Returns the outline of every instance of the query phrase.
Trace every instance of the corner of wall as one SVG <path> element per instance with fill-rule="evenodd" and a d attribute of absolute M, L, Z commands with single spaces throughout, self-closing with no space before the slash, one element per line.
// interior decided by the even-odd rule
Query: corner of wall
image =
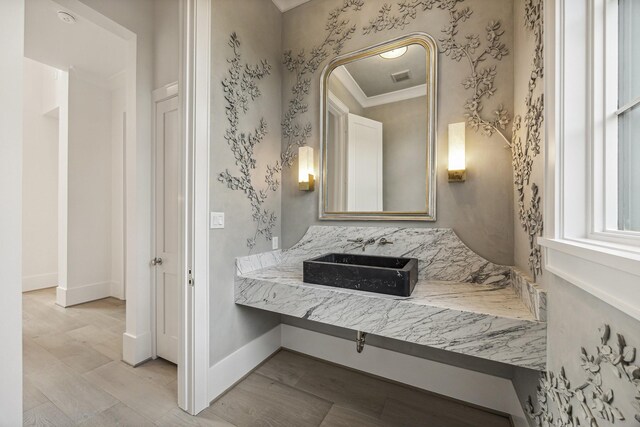
<path fill-rule="evenodd" d="M 65 288 L 58 286 L 56 289 L 56 304 L 62 307 L 68 307 L 105 298 L 111 296 L 111 281 L 104 281 L 72 288 Z"/>
<path fill-rule="evenodd" d="M 125 331 L 123 335 L 123 361 L 128 364 L 135 367 L 148 360 L 152 357 L 150 350 L 152 347 L 151 343 L 152 339 L 151 335 L 148 331 L 139 335 L 134 335 Z"/>

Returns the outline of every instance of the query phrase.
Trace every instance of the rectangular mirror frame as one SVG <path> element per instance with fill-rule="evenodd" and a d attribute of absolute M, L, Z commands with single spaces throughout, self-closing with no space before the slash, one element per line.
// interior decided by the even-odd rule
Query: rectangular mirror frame
<path fill-rule="evenodd" d="M 319 216 L 320 220 L 358 220 L 365 221 L 369 220 L 402 221 L 436 221 L 436 187 L 437 165 L 436 159 L 437 103 L 437 46 L 435 40 L 429 35 L 425 33 L 412 33 L 407 35 L 353 52 L 336 57 L 324 69 L 321 76 L 320 87 L 321 98 L 320 103 L 320 142 L 321 146 L 320 167 Z M 328 94 L 328 80 L 333 70 L 342 65 L 394 49 L 415 44 L 421 45 L 426 50 L 427 72 L 427 116 L 426 120 L 427 132 L 427 155 L 425 160 L 427 169 L 426 196 L 427 205 L 425 211 L 405 212 L 384 211 L 380 212 L 332 212 L 327 210 L 327 144 L 326 137 Z"/>

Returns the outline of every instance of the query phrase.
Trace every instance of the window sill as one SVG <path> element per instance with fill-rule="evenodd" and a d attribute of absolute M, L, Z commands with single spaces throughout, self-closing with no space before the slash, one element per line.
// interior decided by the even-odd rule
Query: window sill
<path fill-rule="evenodd" d="M 548 271 L 577 286 L 601 300 L 640 321 L 640 252 L 637 247 L 618 245 L 605 242 L 582 239 L 573 240 L 540 238 L 537 242 L 546 249 L 545 267 Z"/>

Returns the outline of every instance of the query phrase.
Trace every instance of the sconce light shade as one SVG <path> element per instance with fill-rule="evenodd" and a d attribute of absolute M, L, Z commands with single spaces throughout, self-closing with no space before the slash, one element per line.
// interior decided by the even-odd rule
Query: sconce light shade
<path fill-rule="evenodd" d="M 313 148 L 306 146 L 299 147 L 298 153 L 299 167 L 299 189 L 302 191 L 313 191 L 315 186 L 314 165 L 313 152 Z"/>
<path fill-rule="evenodd" d="M 466 178 L 465 140 L 465 122 L 449 124 L 448 127 L 448 174 L 449 182 L 464 182 Z"/>

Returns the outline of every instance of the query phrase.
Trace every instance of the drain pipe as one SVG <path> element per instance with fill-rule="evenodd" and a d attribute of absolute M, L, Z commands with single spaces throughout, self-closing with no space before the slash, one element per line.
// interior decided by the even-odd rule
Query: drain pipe
<path fill-rule="evenodd" d="M 365 345 L 365 341 L 367 333 L 361 331 L 357 331 L 356 342 L 356 349 L 358 353 L 362 353 L 363 350 Z"/>

